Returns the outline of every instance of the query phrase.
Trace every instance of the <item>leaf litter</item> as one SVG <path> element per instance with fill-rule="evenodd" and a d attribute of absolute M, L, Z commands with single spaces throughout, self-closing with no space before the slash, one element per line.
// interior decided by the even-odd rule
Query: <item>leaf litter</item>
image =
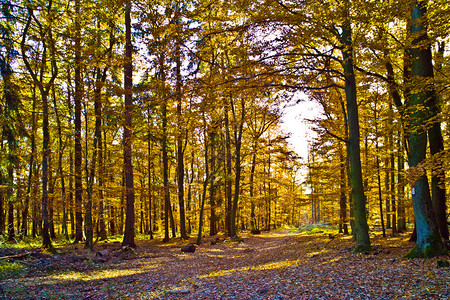
<path fill-rule="evenodd" d="M 121 254 L 120 244 L 114 243 L 97 244 L 94 252 L 83 249 L 81 245 L 69 245 L 60 250 L 58 255 L 32 255 L 18 262 L 25 264 L 26 273 L 18 277 L 9 278 L 2 281 L 0 299 L 450 299 L 450 269 L 438 267 L 438 260 L 449 260 L 449 256 L 431 259 L 405 259 L 401 257 L 413 246 L 406 235 L 385 239 L 375 235 L 372 240 L 374 251 L 369 254 L 352 254 L 352 242 L 349 236 L 325 234 L 321 233 L 309 234 L 281 230 L 274 232 L 264 232 L 259 235 L 246 235 L 236 241 L 224 240 L 217 237 L 206 237 L 202 245 L 197 246 L 194 253 L 184 253 L 179 250 L 186 242 L 177 240 L 168 245 L 157 241 L 138 241 L 136 250 L 125 255 Z"/>

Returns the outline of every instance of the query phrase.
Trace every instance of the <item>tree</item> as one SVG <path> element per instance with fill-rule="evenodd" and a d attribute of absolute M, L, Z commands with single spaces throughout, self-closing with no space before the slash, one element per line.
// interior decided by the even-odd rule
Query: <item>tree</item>
<path fill-rule="evenodd" d="M 75 16 L 74 25 L 75 29 L 74 44 L 74 79 L 75 83 L 74 102 L 74 128 L 75 132 L 74 137 L 74 167 L 75 175 L 74 173 L 75 181 L 75 235 L 74 244 L 83 241 L 83 233 L 82 228 L 83 224 L 82 209 L 82 203 L 83 201 L 82 196 L 83 192 L 82 175 L 82 156 L 81 133 L 81 106 L 83 97 L 81 71 L 82 70 L 81 61 L 81 5 L 80 0 L 75 0 Z"/>
<path fill-rule="evenodd" d="M 132 149 L 133 127 L 132 123 L 133 101 L 132 81 L 133 77 L 132 71 L 133 69 L 131 31 L 131 12 L 132 4 L 131 0 L 127 0 L 124 2 L 125 10 L 125 47 L 124 70 L 124 82 L 125 104 L 125 118 L 123 139 L 124 151 L 124 164 L 126 196 L 126 215 L 125 228 L 122 246 L 129 246 L 135 248 L 136 246 L 134 239 L 135 235 L 135 197 L 132 160 Z"/>
<path fill-rule="evenodd" d="M 54 16 L 50 2 L 42 12 L 48 16 L 49 24 L 39 22 L 34 16 L 34 12 L 31 7 L 27 7 L 28 14 L 26 23 L 23 31 L 21 44 L 22 58 L 28 72 L 38 87 L 41 95 L 42 105 L 42 117 L 43 147 L 42 170 L 42 212 L 43 224 L 42 235 L 44 248 L 53 248 L 50 237 L 49 230 L 48 199 L 48 162 L 50 137 L 49 128 L 49 110 L 48 97 L 50 89 L 57 76 L 58 72 L 56 61 L 56 51 L 52 31 Z M 43 48 L 41 57 L 40 72 L 40 76 L 35 72 L 28 59 L 27 52 L 29 49 L 26 44 L 29 32 L 30 26 L 33 20 L 37 23 L 38 31 Z M 50 52 L 51 75 L 49 80 L 45 83 L 43 74 L 47 71 L 48 49 Z"/>
<path fill-rule="evenodd" d="M 427 34 L 427 23 L 426 19 L 427 7 L 427 1 L 419 1 L 412 4 L 411 9 L 411 16 L 412 22 L 410 30 L 412 38 L 412 76 L 413 84 L 408 105 L 409 126 L 409 144 L 410 148 L 408 160 L 410 168 L 414 171 L 414 182 L 412 190 L 412 196 L 417 234 L 417 242 L 415 247 L 412 251 L 408 253 L 407 257 L 431 257 L 439 255 L 446 254 L 447 252 L 438 229 L 426 173 L 423 164 L 426 156 L 427 136 L 427 132 L 424 126 L 429 116 L 429 110 L 421 107 L 427 107 L 427 102 L 436 97 L 433 83 L 430 81 L 423 87 L 423 80 L 432 80 L 433 76 L 432 56 Z"/>

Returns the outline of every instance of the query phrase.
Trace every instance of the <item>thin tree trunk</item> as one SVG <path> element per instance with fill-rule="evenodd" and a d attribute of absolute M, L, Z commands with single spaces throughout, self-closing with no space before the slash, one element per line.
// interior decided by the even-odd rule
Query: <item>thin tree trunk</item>
<path fill-rule="evenodd" d="M 75 118 L 74 122 L 75 132 L 74 160 L 75 178 L 75 237 L 74 244 L 83 241 L 83 230 L 82 201 L 83 203 L 82 195 L 83 191 L 82 178 L 82 157 L 81 134 L 82 84 L 83 85 L 81 77 L 81 42 L 80 9 L 80 0 L 75 0 L 75 59 L 74 63 L 75 71 L 75 83 L 74 104 L 75 112 L 74 110 Z"/>
<path fill-rule="evenodd" d="M 4 206 L 4 192 L 2 191 L 0 191 L 0 235 L 3 235 L 5 230 L 5 223 Z"/>
<path fill-rule="evenodd" d="M 231 236 L 231 221 L 232 199 L 232 180 L 231 147 L 231 142 L 228 113 L 229 105 L 230 104 L 226 103 L 224 109 L 224 116 L 225 130 L 226 140 L 225 144 L 226 152 L 226 167 L 225 186 L 226 206 L 226 210 L 225 217 L 226 217 L 225 224 L 228 237 Z"/>
<path fill-rule="evenodd" d="M 240 194 L 240 189 L 241 167 L 241 149 L 243 129 L 245 112 L 245 104 L 244 99 L 241 99 L 241 115 L 239 125 L 239 127 L 235 126 L 234 130 L 235 150 L 235 172 L 234 191 L 232 207 L 230 217 L 230 236 L 232 237 L 237 236 L 237 218 L 238 202 Z M 234 106 L 232 104 L 233 114 L 236 122 L 236 114 L 234 110 Z"/>
<path fill-rule="evenodd" d="M 170 195 L 168 178 L 169 174 L 167 147 L 167 99 L 165 91 L 165 76 L 164 63 L 162 54 L 160 54 L 160 74 L 161 78 L 163 103 L 162 108 L 162 128 L 163 132 L 162 141 L 163 170 L 164 199 L 164 237 L 163 241 L 168 242 L 170 238 L 169 235 L 169 215 L 171 211 Z"/>
<path fill-rule="evenodd" d="M 7 224 L 8 230 L 8 236 L 7 240 L 12 242 L 15 238 L 14 217 L 14 205 L 13 201 L 10 200 L 8 203 L 8 226 Z M 12 165 L 8 165 L 8 170 L 9 184 L 11 185 L 10 190 L 11 195 L 13 195 L 13 190 L 14 190 L 13 186 L 14 182 L 14 170 Z"/>
<path fill-rule="evenodd" d="M 36 86 L 34 83 L 33 87 L 32 102 L 32 130 L 30 138 L 31 142 L 31 149 L 29 165 L 29 171 L 27 183 L 27 189 L 25 197 L 24 205 L 24 209 L 22 211 L 22 231 L 25 237 L 28 235 L 28 218 L 29 206 L 33 182 L 33 172 L 35 164 L 34 159 L 35 159 L 36 145 L 36 134 L 37 130 L 36 113 Z M 0 223 L 1 219 L 2 209 L 0 205 Z M 1 228 L 0 233 L 1 235 Z"/>
<path fill-rule="evenodd" d="M 182 239 L 188 239 L 186 231 L 184 193 L 184 160 L 183 137 L 183 130 L 184 126 L 182 124 L 182 92 L 181 67 L 182 63 L 181 42 L 181 25 L 180 4 L 177 0 L 176 9 L 176 44 L 175 48 L 176 70 L 176 90 L 177 112 L 177 126 L 178 124 L 177 133 L 177 174 L 178 196 L 180 215 L 180 234 Z"/>
<path fill-rule="evenodd" d="M 254 184 L 254 180 L 256 165 L 256 141 L 253 147 L 253 148 L 253 150 L 251 168 L 249 187 L 250 191 L 251 210 L 250 215 L 250 229 L 253 234 L 259 233 L 259 231 L 257 228 L 256 218 L 255 213 Z"/>
<path fill-rule="evenodd" d="M 125 230 L 122 245 L 123 246 L 137 247 L 134 241 L 135 234 L 134 230 L 135 218 L 135 196 L 133 175 L 132 154 L 132 141 L 133 137 L 132 114 L 133 109 L 132 88 L 132 71 L 133 67 L 132 62 L 131 22 L 131 0 L 127 0 L 124 2 L 125 8 L 125 53 L 124 76 L 125 104 L 124 145 L 124 167 L 126 186 L 126 211 Z"/>
<path fill-rule="evenodd" d="M 21 46 L 22 54 L 22 58 L 25 64 L 27 70 L 39 88 L 42 100 L 42 123 L 43 141 L 42 176 L 42 206 L 43 230 L 42 235 L 43 247 L 53 249 L 49 232 L 48 207 L 48 161 L 50 136 L 49 132 L 48 103 L 48 97 L 49 91 L 53 83 L 57 76 L 57 71 L 55 55 L 55 47 L 51 30 L 40 32 L 43 43 L 43 51 L 41 57 L 41 72 L 39 78 L 29 63 L 26 53 L 25 43 L 31 23 L 33 19 L 33 10 L 28 7 L 28 17 L 22 36 Z M 47 63 L 47 47 L 50 46 L 51 56 L 51 77 L 45 85 L 42 79 L 44 79 L 43 72 Z M 51 1 L 46 10 L 51 11 Z"/>
<path fill-rule="evenodd" d="M 349 234 L 348 229 L 348 227 L 347 222 L 348 224 L 347 215 L 347 196 L 346 173 L 346 166 L 345 159 L 343 151 L 341 144 L 339 144 L 339 150 L 340 172 L 340 223 L 339 232 L 344 234 L 347 235 Z"/>
<path fill-rule="evenodd" d="M 57 125 L 58 135 L 58 172 L 60 177 L 61 193 L 61 198 L 63 218 L 62 223 L 62 232 L 65 236 L 66 240 L 70 240 L 69 239 L 67 224 L 66 189 L 65 188 L 65 177 L 62 165 L 63 158 L 64 146 L 62 138 L 62 127 L 59 112 L 57 105 L 55 88 L 53 86 L 52 91 L 53 103 Z"/>
<path fill-rule="evenodd" d="M 205 152 L 204 161 L 205 159 L 205 175 L 203 185 L 203 189 L 200 207 L 199 226 L 198 230 L 197 245 L 201 244 L 202 235 L 203 223 L 203 219 L 204 209 L 206 197 L 206 192 L 209 180 L 210 175 L 209 173 L 208 154 L 208 150 L 207 133 L 206 120 L 203 113 L 204 130 Z"/>
<path fill-rule="evenodd" d="M 378 152 L 379 146 L 378 147 L 378 142 L 376 142 L 377 155 L 376 159 L 377 169 L 378 192 L 379 202 L 380 218 L 382 229 L 383 238 L 384 237 L 386 237 L 386 231 L 384 223 L 383 203 L 382 195 L 381 182 L 380 161 Z"/>
<path fill-rule="evenodd" d="M 210 142 L 210 153 L 209 155 L 211 172 L 210 179 L 211 182 L 209 191 L 210 213 L 210 235 L 212 236 L 217 234 L 216 227 L 216 215 L 215 211 L 216 201 L 216 190 L 217 186 L 215 182 L 216 178 L 215 179 L 216 165 L 216 151 L 215 147 L 216 141 L 216 127 L 211 127 L 209 136 Z"/>
<path fill-rule="evenodd" d="M 56 239 L 56 236 L 54 226 L 54 188 L 55 182 L 53 178 L 52 159 L 52 155 L 51 150 L 49 150 L 48 165 L 48 185 L 49 183 L 48 190 L 48 200 L 49 222 L 49 231 L 51 239 Z"/>
<path fill-rule="evenodd" d="M 400 129 L 398 134 L 399 138 L 397 142 L 398 155 L 397 164 L 397 172 L 398 184 L 397 195 L 398 193 L 397 199 L 398 223 L 397 228 L 398 232 L 402 232 L 406 231 L 406 219 L 405 208 L 404 197 L 405 193 L 403 180 L 404 164 L 404 150 L 402 144 L 402 136 Z"/>
<path fill-rule="evenodd" d="M 152 157 L 152 152 L 151 129 L 151 116 L 150 104 L 148 102 L 147 113 L 147 121 L 148 129 L 147 136 L 148 134 L 147 141 L 147 151 L 148 149 L 147 158 L 147 165 L 148 171 L 147 169 L 148 191 L 148 202 L 149 208 L 148 212 L 149 220 L 149 226 L 148 230 L 150 235 L 150 239 L 153 239 L 153 229 L 152 210 L 153 212 L 152 205 L 153 201 L 152 196 L 153 190 L 152 183 L 152 179 L 151 172 L 153 168 Z"/>

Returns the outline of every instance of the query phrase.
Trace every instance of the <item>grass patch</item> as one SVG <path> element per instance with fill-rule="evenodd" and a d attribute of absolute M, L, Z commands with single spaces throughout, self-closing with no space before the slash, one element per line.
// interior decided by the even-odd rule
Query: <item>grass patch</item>
<path fill-rule="evenodd" d="M 25 272 L 25 268 L 20 264 L 16 262 L 14 262 L 2 261 L 4 260 L 0 261 L 0 280 L 2 280 L 6 279 L 20 276 L 21 274 Z"/>
<path fill-rule="evenodd" d="M 318 223 L 316 224 L 307 224 L 303 225 L 298 228 L 298 232 L 308 234 L 336 234 L 337 232 L 337 226 L 330 225 L 325 223 Z"/>

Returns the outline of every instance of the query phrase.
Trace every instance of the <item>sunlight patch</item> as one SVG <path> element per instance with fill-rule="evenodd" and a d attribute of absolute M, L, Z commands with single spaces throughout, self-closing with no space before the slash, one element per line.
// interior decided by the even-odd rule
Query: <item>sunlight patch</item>
<path fill-rule="evenodd" d="M 225 276 L 233 273 L 240 272 L 246 272 L 258 270 L 266 270 L 279 269 L 289 267 L 294 265 L 298 265 L 299 260 L 284 260 L 286 261 L 281 261 L 269 263 L 257 266 L 251 267 L 248 266 L 235 269 L 223 270 L 213 272 L 203 275 L 197 277 L 201 278 L 205 278 L 216 277 Z"/>
<path fill-rule="evenodd" d="M 115 278 L 117 277 L 134 275 L 143 273 L 150 269 L 156 269 L 161 265 L 155 265 L 153 266 L 147 266 L 139 269 L 117 270 L 118 269 L 110 270 L 103 270 L 92 272 L 87 274 L 82 272 L 76 272 L 74 271 L 66 273 L 49 276 L 48 279 L 68 281 L 87 281 L 105 279 Z"/>

